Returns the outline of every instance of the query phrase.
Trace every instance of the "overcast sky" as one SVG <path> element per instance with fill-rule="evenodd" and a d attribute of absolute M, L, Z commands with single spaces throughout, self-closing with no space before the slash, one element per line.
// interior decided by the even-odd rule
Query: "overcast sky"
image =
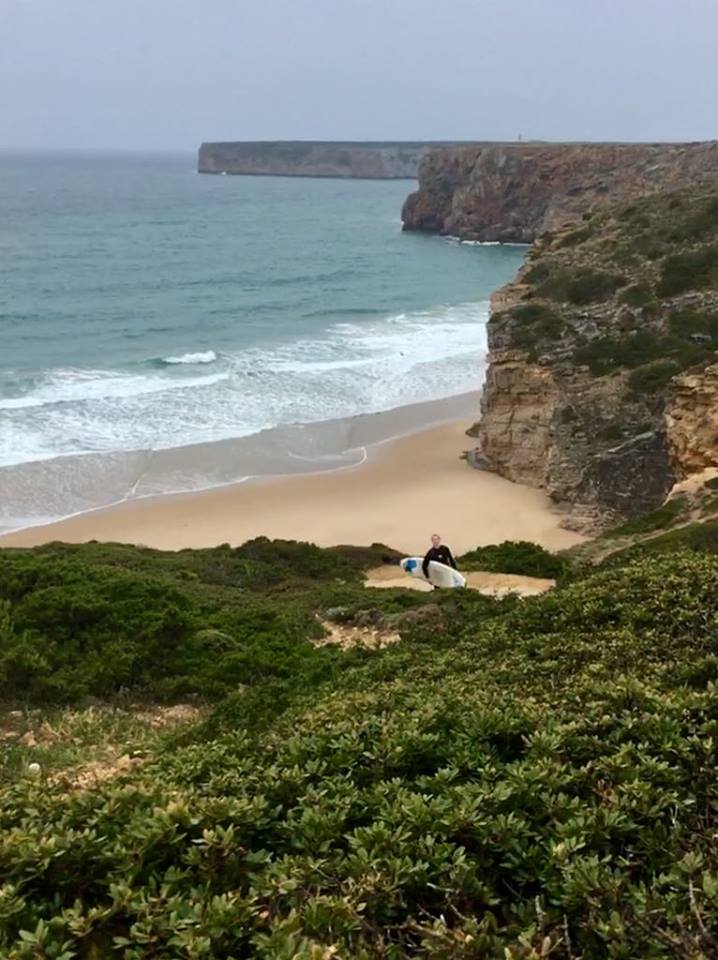
<path fill-rule="evenodd" d="M 512 139 L 516 138 L 658 140 L 718 138 L 718 0 L 0 0 L 0 146 L 194 150 L 203 139 Z"/>

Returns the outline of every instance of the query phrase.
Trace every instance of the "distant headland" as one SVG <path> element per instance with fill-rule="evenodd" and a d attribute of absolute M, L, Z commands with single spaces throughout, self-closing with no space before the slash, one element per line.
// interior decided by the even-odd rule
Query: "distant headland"
<path fill-rule="evenodd" d="M 206 142 L 201 144 L 198 153 L 198 172 L 212 174 L 317 177 L 359 179 L 416 179 L 420 159 L 433 149 L 485 145 L 477 142 L 435 141 L 239 141 L 235 142 Z"/>

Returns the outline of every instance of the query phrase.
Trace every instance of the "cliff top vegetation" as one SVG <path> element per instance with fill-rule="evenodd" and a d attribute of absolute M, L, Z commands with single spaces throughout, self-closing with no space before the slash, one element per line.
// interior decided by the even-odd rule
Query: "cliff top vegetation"
<path fill-rule="evenodd" d="M 628 392 L 649 393 L 662 389 L 677 372 L 712 361 L 718 344 L 718 190 L 705 186 L 669 193 L 661 193 L 585 214 L 581 222 L 554 233 L 544 233 L 530 253 L 516 284 L 520 285 L 520 301 L 506 314 L 495 316 L 493 323 L 508 321 L 512 345 L 537 357 L 543 352 L 552 353 L 572 365 L 586 366 L 597 377 L 628 373 L 625 383 Z M 562 353 L 565 343 L 571 347 Z"/>

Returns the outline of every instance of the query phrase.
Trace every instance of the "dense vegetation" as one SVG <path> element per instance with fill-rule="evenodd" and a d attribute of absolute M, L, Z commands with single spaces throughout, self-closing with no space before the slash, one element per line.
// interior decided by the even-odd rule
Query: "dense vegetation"
<path fill-rule="evenodd" d="M 386 548 L 321 550 L 311 545 L 259 539 L 240 547 L 170 553 L 118 545 L 90 544 L 81 548 L 58 543 L 32 552 L 6 551 L 0 554 L 0 696 L 30 703 L 76 702 L 86 695 L 105 697 L 126 691 L 162 701 L 192 694 L 218 698 L 242 685 L 332 672 L 332 650 L 318 650 L 310 643 L 324 632 L 315 615 L 324 605 L 354 610 L 366 597 L 361 569 L 393 556 Z M 416 599 L 410 595 L 392 603 L 409 607 Z"/>
<path fill-rule="evenodd" d="M 628 387 L 638 393 L 659 391 L 678 371 L 704 363 L 715 355 L 718 335 L 718 192 L 700 185 L 694 189 L 646 197 L 587 215 L 579 228 L 569 227 L 555 234 L 545 234 L 531 253 L 520 281 L 526 285 L 524 301 L 510 309 L 512 346 L 527 350 L 535 359 L 545 347 L 558 344 L 567 333 L 574 344 L 572 362 L 587 365 L 595 376 L 605 376 L 625 369 L 634 371 Z M 586 325 L 581 307 L 587 308 L 596 328 Z"/>
<path fill-rule="evenodd" d="M 0 595 L 4 600 L 1 648 L 6 685 L 26 669 L 26 698 L 75 698 L 100 681 L 108 692 L 133 683 L 135 694 L 168 697 L 195 691 L 216 703 L 210 719 L 156 750 L 135 771 L 89 790 L 7 769 L 0 795 L 0 954 L 12 960 L 43 958 L 405 958 L 708 958 L 718 952 L 718 787 L 714 778 L 718 732 L 718 559 L 709 552 L 660 552 L 606 565 L 539 599 L 498 603 L 463 590 L 436 595 L 363 589 L 360 570 L 391 554 L 384 549 L 323 551 L 304 545 L 257 541 L 242 548 L 167 554 L 110 545 L 0 553 Z M 390 623 L 403 639 L 384 650 L 338 650 L 314 645 L 332 608 L 356 622 Z"/>

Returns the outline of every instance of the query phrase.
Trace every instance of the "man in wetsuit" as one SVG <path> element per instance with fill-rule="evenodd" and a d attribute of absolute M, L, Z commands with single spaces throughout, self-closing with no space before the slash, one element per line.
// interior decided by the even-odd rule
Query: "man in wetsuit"
<path fill-rule="evenodd" d="M 431 561 L 436 561 L 452 567 L 457 570 L 456 564 L 449 548 L 441 542 L 441 537 L 437 534 L 433 534 L 431 537 L 432 546 L 426 554 L 422 564 L 422 569 L 425 577 L 428 579 L 428 566 Z"/>

